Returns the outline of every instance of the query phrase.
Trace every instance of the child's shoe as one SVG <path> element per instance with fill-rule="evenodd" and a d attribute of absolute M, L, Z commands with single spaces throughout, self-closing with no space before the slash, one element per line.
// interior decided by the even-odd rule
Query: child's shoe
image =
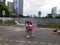
<path fill-rule="evenodd" d="M 36 35 L 31 35 L 34 36 Z"/>
<path fill-rule="evenodd" d="M 28 38 L 31 36 L 26 36 Z"/>

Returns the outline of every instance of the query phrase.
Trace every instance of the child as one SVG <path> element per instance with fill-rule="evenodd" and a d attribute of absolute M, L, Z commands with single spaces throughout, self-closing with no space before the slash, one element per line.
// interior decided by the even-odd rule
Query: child
<path fill-rule="evenodd" d="M 31 22 L 29 22 L 28 25 L 27 36 L 25 37 L 35 36 L 33 35 L 32 34 L 33 27 Z"/>
<path fill-rule="evenodd" d="M 56 29 L 58 34 L 60 35 L 60 26 Z"/>
<path fill-rule="evenodd" d="M 29 21 L 27 19 L 25 22 L 26 31 L 27 30 Z"/>
<path fill-rule="evenodd" d="M 53 29 L 54 34 L 59 34 L 60 36 L 60 25 L 59 27 L 54 30 Z"/>

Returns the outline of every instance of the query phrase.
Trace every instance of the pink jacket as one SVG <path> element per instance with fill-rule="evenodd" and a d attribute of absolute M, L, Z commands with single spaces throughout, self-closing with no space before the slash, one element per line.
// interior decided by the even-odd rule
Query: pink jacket
<path fill-rule="evenodd" d="M 28 24 L 28 30 L 33 30 L 33 26 L 30 24 Z"/>

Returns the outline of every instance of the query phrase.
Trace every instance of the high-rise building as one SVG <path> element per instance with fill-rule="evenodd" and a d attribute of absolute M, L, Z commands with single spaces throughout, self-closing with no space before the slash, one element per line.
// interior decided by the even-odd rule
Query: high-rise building
<path fill-rule="evenodd" d="M 6 0 L 0 0 L 0 2 L 6 3 Z"/>
<path fill-rule="evenodd" d="M 58 8 L 54 7 L 52 8 L 52 12 L 50 13 L 55 14 L 56 14 L 57 9 Z"/>
<path fill-rule="evenodd" d="M 38 17 L 41 17 L 41 11 L 38 11 Z"/>
<path fill-rule="evenodd" d="M 9 13 L 10 11 L 12 14 L 13 10 L 13 2 L 8 2 L 8 4 L 7 4 L 9 9 Z"/>
<path fill-rule="evenodd" d="M 60 16 L 60 14 L 57 14 L 57 7 L 53 7 L 52 10 L 51 14 L 52 14 L 53 17 Z"/>
<path fill-rule="evenodd" d="M 17 15 L 23 15 L 23 0 L 13 0 L 14 6 L 14 11 L 15 11 Z"/>

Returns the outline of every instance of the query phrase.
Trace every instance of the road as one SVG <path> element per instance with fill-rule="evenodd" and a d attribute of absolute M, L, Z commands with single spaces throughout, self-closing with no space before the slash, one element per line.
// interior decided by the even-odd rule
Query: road
<path fill-rule="evenodd" d="M 53 29 L 49 28 L 36 28 L 33 30 L 33 34 L 35 34 L 35 37 L 26 38 L 25 28 L 24 27 L 20 27 L 8 26 L 0 26 L 0 45 L 60 45 L 60 35 L 56 35 L 52 33 L 53 31 Z"/>

